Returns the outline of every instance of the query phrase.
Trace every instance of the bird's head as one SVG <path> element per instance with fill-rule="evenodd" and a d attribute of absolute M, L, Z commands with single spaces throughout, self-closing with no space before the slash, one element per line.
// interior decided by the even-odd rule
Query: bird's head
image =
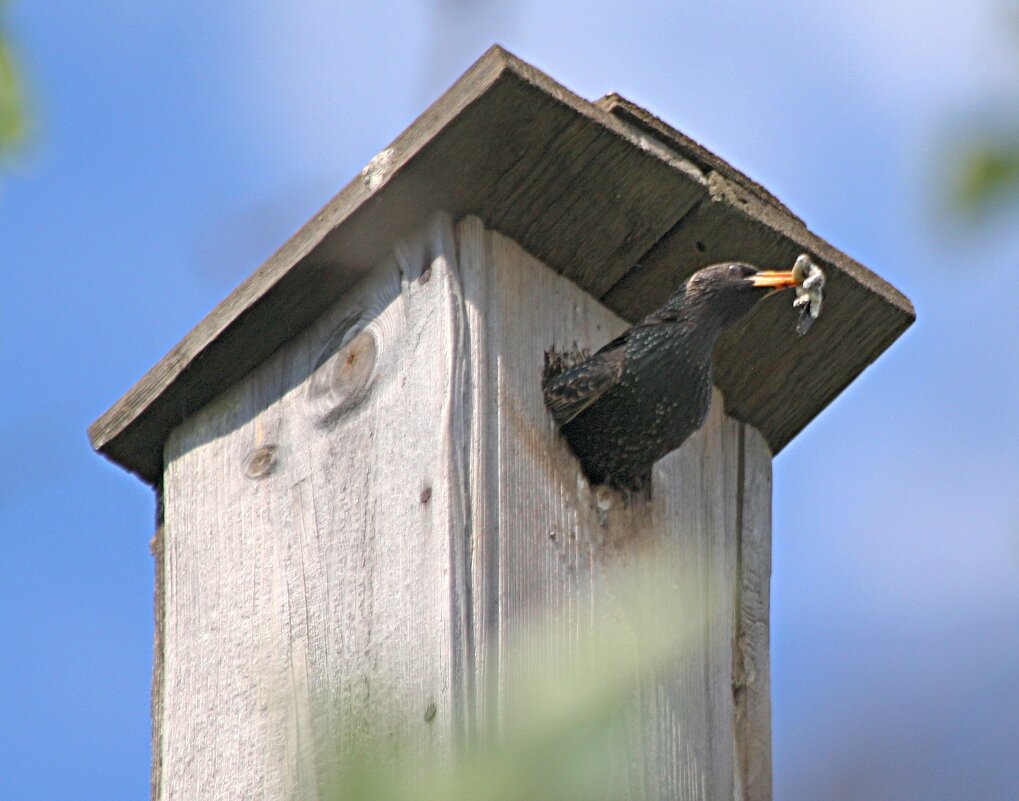
<path fill-rule="evenodd" d="M 749 264 L 737 262 L 725 262 L 704 268 L 693 274 L 685 285 L 685 302 L 695 307 L 704 321 L 718 326 L 719 332 L 742 320 L 761 299 L 774 292 L 793 287 L 798 283 L 793 271 L 763 271 Z"/>

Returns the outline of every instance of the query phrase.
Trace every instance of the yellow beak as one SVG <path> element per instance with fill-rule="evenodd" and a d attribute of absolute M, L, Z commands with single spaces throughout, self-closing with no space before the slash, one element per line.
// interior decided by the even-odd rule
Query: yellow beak
<path fill-rule="evenodd" d="M 749 277 L 748 280 L 756 287 L 768 287 L 778 290 L 795 287 L 799 283 L 795 277 L 793 271 L 761 271 Z"/>

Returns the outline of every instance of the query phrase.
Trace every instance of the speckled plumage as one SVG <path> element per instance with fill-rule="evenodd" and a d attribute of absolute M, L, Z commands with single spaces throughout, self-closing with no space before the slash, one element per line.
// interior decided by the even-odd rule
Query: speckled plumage
<path fill-rule="evenodd" d="M 592 483 L 607 483 L 620 488 L 638 489 L 646 485 L 653 463 L 681 445 L 702 425 L 710 408 L 712 380 L 712 350 L 720 333 L 743 318 L 769 290 L 752 285 L 749 279 L 759 271 L 748 264 L 726 263 L 699 270 L 672 295 L 665 304 L 584 361 L 546 380 L 544 387 L 545 402 Z"/>

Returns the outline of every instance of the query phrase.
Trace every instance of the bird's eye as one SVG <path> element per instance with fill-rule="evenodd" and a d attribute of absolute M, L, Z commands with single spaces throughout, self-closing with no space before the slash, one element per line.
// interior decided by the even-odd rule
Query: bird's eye
<path fill-rule="evenodd" d="M 728 271 L 731 277 L 742 277 L 743 273 L 741 266 L 736 264 L 733 264 L 728 267 Z"/>

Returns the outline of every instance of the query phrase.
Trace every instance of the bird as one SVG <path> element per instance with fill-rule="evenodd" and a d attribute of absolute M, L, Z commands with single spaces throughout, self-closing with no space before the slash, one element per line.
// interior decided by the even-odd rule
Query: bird
<path fill-rule="evenodd" d="M 713 347 L 722 333 L 746 317 L 758 302 L 769 294 L 798 285 L 799 279 L 793 271 L 763 270 L 739 261 L 711 265 L 695 272 L 658 308 L 588 358 L 543 380 L 544 402 L 591 483 L 626 490 L 649 490 L 652 464 L 681 445 L 704 424 L 711 404 Z"/>

